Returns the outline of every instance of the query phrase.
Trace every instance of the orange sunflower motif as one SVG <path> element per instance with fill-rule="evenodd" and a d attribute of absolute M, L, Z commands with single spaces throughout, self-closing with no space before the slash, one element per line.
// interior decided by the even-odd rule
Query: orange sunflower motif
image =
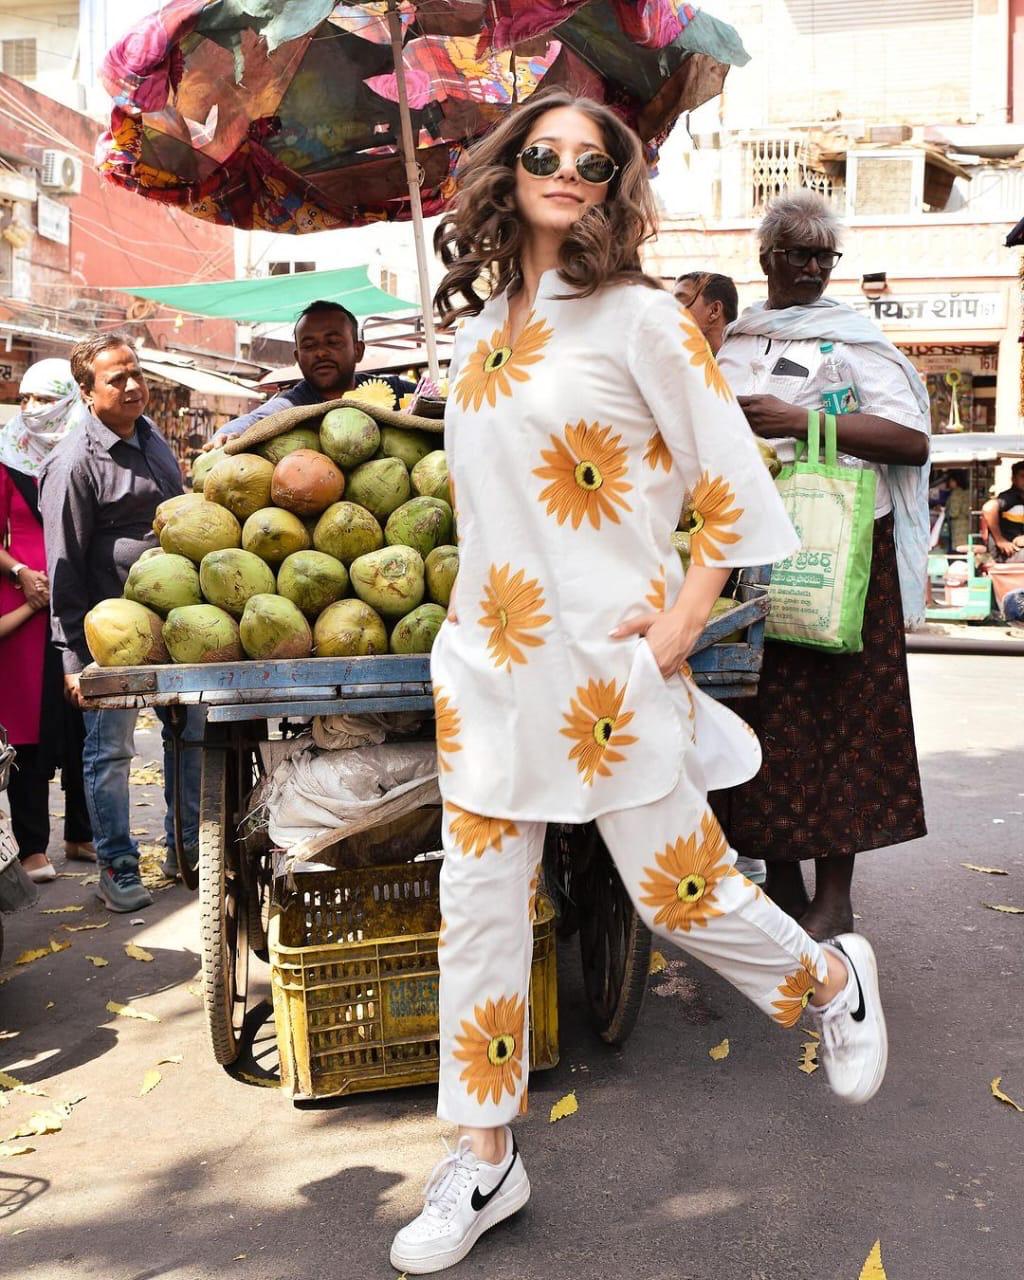
<path fill-rule="evenodd" d="M 667 473 L 672 469 L 672 455 L 664 439 L 659 431 L 655 430 L 647 442 L 644 454 L 644 462 L 653 470 L 657 470 L 660 465 Z"/>
<path fill-rule="evenodd" d="M 705 338 L 696 324 L 688 315 L 680 314 L 680 326 L 684 339 L 683 345 L 690 359 L 690 363 L 702 371 L 706 387 L 713 389 L 720 398 L 731 402 L 734 398 L 732 390 L 721 371 L 720 367 Z"/>
<path fill-rule="evenodd" d="M 777 1023 L 787 1028 L 795 1026 L 809 1003 L 816 981 L 811 957 L 802 953 L 800 962 L 802 967 L 786 977 L 783 983 L 778 986 L 777 991 L 782 998 L 772 1002 L 772 1008 L 778 1011 L 771 1015 Z"/>
<path fill-rule="evenodd" d="M 537 580 L 526 580 L 523 569 L 510 576 L 512 567 L 507 563 L 499 569 L 492 565 L 481 608 L 480 626 L 492 628 L 488 646 L 495 667 L 510 669 L 513 662 L 522 664 L 527 661 L 521 647 L 537 647 L 546 643 L 542 638 L 529 633 L 544 626 L 551 621 L 551 617 L 541 612 L 545 605 L 544 596 Z"/>
<path fill-rule="evenodd" d="M 551 482 L 539 493 L 539 501 L 547 503 L 547 513 L 555 515 L 560 526 L 569 518 L 577 530 L 586 516 L 594 529 L 599 529 L 603 517 L 614 523 L 620 523 L 618 508 L 627 512 L 633 510 L 624 497 L 633 487 L 624 480 L 628 470 L 626 449 L 621 443 L 621 435 L 612 435 L 613 427 L 582 422 L 566 426 L 563 440 L 551 435 L 552 450 L 542 450 L 541 456 L 548 465 L 534 469 L 533 475 Z"/>
<path fill-rule="evenodd" d="M 562 713 L 567 726 L 560 730 L 561 735 L 576 741 L 569 754 L 586 784 L 591 786 L 595 775 L 611 776 L 609 765 L 621 762 L 625 757 L 617 748 L 624 748 L 634 744 L 638 738 L 622 732 L 635 716 L 633 712 L 621 713 L 625 687 L 618 689 L 615 681 L 590 681 L 586 687 L 578 687 L 569 713 Z"/>
<path fill-rule="evenodd" d="M 435 728 L 439 770 L 451 772 L 452 766 L 444 757 L 463 749 L 457 739 L 461 729 L 461 718 L 439 685 L 434 685 Z"/>
<path fill-rule="evenodd" d="M 645 598 L 646 602 L 650 604 L 653 611 L 660 612 L 665 611 L 667 584 L 664 565 L 659 565 L 659 573 L 657 577 L 651 579 L 649 585 L 649 592 Z"/>
<path fill-rule="evenodd" d="M 715 894 L 718 886 L 727 876 L 736 874 L 732 866 L 723 860 L 728 848 L 723 832 L 712 814 L 708 811 L 701 819 L 700 842 L 695 831 L 687 839 L 680 838 L 655 855 L 657 868 L 645 867 L 644 872 L 650 879 L 641 882 L 641 903 L 657 909 L 653 923 L 687 933 L 693 925 L 706 926 L 710 919 L 723 913 L 715 904 Z"/>
<path fill-rule="evenodd" d="M 483 1007 L 477 1005 L 474 1010 L 475 1022 L 462 1020 L 463 1034 L 455 1037 L 457 1047 L 453 1052 L 453 1058 L 467 1064 L 459 1075 L 469 1094 L 475 1094 L 482 1105 L 489 1095 L 493 1104 L 498 1104 L 506 1091 L 513 1096 L 522 1077 L 522 1053 L 524 1033 L 525 1005 L 519 997 L 502 997 L 496 1002 L 489 999 Z"/>
<path fill-rule="evenodd" d="M 711 479 L 705 471 L 692 493 L 690 501 L 690 543 L 691 563 L 706 567 L 709 561 L 718 561 L 725 557 L 720 545 L 730 545 L 740 541 L 740 535 L 729 529 L 743 516 L 743 509 L 735 506 L 732 490 L 722 477 Z"/>
<path fill-rule="evenodd" d="M 519 835 L 518 829 L 511 820 L 481 816 L 449 802 L 445 806 L 449 814 L 451 834 L 463 853 L 480 858 L 487 849 L 502 850 L 503 837 L 515 837 Z"/>
<path fill-rule="evenodd" d="M 507 397 L 512 395 L 515 382 L 529 381 L 528 367 L 543 359 L 543 351 L 553 332 L 542 319 L 534 320 L 532 311 L 523 329 L 514 344 L 510 343 L 508 326 L 493 333 L 490 344 L 482 340 L 464 365 L 455 389 L 455 396 L 461 408 L 479 411 L 485 399 L 493 409 L 499 395 Z"/>

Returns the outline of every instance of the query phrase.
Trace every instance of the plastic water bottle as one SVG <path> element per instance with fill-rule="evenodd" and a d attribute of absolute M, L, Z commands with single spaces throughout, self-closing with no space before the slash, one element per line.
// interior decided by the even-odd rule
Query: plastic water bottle
<path fill-rule="evenodd" d="M 837 415 L 859 412 L 859 400 L 849 367 L 845 361 L 835 353 L 833 342 L 821 342 L 820 347 L 825 384 L 822 391 L 823 409 L 827 414 Z"/>

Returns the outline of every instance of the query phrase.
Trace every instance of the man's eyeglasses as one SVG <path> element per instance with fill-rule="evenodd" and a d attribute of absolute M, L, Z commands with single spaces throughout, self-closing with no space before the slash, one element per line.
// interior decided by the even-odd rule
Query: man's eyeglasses
<path fill-rule="evenodd" d="M 573 165 L 582 181 L 590 185 L 607 185 L 620 168 L 609 155 L 598 151 L 588 151 L 576 156 Z M 530 176 L 541 178 L 554 176 L 561 167 L 562 157 L 556 149 L 543 143 L 527 146 L 516 157 Z"/>
<path fill-rule="evenodd" d="M 842 253 L 837 251 L 824 249 L 795 247 L 784 249 L 774 249 L 770 253 L 784 255 L 789 265 L 799 268 L 807 267 L 812 258 L 816 260 L 820 269 L 824 271 L 831 271 L 842 257 Z"/>

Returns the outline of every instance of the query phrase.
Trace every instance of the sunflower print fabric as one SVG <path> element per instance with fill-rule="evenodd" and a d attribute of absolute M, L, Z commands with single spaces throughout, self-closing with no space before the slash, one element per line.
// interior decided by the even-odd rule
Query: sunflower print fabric
<path fill-rule="evenodd" d="M 575 530 L 587 519 L 594 529 L 599 529 L 603 518 L 619 524 L 621 513 L 633 510 L 624 496 L 633 488 L 625 479 L 628 469 L 627 450 L 621 445 L 621 436 L 613 434 L 612 428 L 580 423 L 566 427 L 563 438 L 550 437 L 552 449 L 541 452 L 546 465 L 535 469 L 534 475 L 552 482 L 539 493 L 539 501 L 547 503 L 547 510 L 561 524 L 569 520 Z"/>
<path fill-rule="evenodd" d="M 523 1078 L 522 1056 L 525 1018 L 525 1005 L 521 998 L 503 996 L 496 1000 L 488 999 L 484 1005 L 475 1007 L 473 1020 L 462 1020 L 462 1034 L 455 1037 L 454 1059 L 466 1064 L 459 1075 L 467 1092 L 482 1103 L 489 1099 L 497 1105 L 506 1094 L 514 1096 Z"/>
<path fill-rule="evenodd" d="M 450 801 L 446 807 L 452 836 L 457 846 L 464 854 L 480 857 L 489 850 L 501 852 L 503 839 L 519 835 L 515 822 L 506 819 L 485 817 L 462 809 Z"/>
<path fill-rule="evenodd" d="M 543 645 L 545 639 L 533 633 L 551 623 L 551 617 L 543 613 L 544 597 L 537 580 L 526 580 L 523 569 L 512 574 L 510 565 L 506 564 L 499 569 L 492 566 L 481 606 L 480 625 L 489 629 L 488 649 L 495 666 L 509 668 L 513 662 L 523 664 L 528 660 L 522 650 Z"/>
<path fill-rule="evenodd" d="M 455 399 L 463 410 L 479 411 L 485 402 L 492 409 L 500 397 L 507 398 L 512 396 L 515 384 L 529 381 L 529 368 L 543 359 L 544 351 L 552 336 L 552 332 L 542 319 L 535 319 L 532 312 L 514 345 L 510 341 L 508 324 L 493 333 L 489 341 L 481 340 L 473 354 L 462 368 L 455 390 Z"/>
<path fill-rule="evenodd" d="M 621 750 L 636 743 L 636 737 L 622 732 L 634 718 L 633 712 L 621 712 L 626 689 L 617 689 L 613 682 L 590 681 L 585 688 L 577 688 L 570 712 L 563 715 L 567 725 L 560 732 L 575 742 L 569 753 L 569 759 L 574 760 L 585 783 L 592 784 L 595 775 L 610 776 L 610 766 L 626 759 Z"/>
<path fill-rule="evenodd" d="M 692 510 L 690 518 L 690 546 L 692 563 L 704 566 L 711 561 L 721 561 L 726 557 L 722 548 L 740 541 L 740 535 L 730 528 L 743 516 L 743 510 L 734 504 L 733 495 L 727 482 L 720 477 L 710 478 L 705 471 L 692 494 Z"/>
<path fill-rule="evenodd" d="M 655 909 L 654 923 L 673 931 L 689 931 L 694 925 L 706 927 L 711 918 L 723 914 L 716 902 L 716 889 L 725 877 L 737 874 L 726 858 L 728 847 L 722 830 L 709 810 L 701 819 L 700 831 L 677 839 L 654 856 L 655 867 L 645 867 L 646 880 L 641 882 L 641 903 Z"/>
<path fill-rule="evenodd" d="M 683 336 L 683 345 L 691 364 L 702 372 L 706 386 L 714 391 L 723 400 L 730 401 L 734 400 L 734 395 L 726 380 L 706 339 L 696 324 L 687 314 L 680 319 L 680 326 Z"/>
<path fill-rule="evenodd" d="M 813 970 L 814 965 L 810 955 L 802 955 L 799 968 L 787 976 L 777 989 L 778 997 L 772 1004 L 774 1021 L 789 1029 L 797 1024 L 808 1004 L 813 993 L 816 981 Z"/>
<path fill-rule="evenodd" d="M 435 728 L 439 768 L 442 772 L 452 770 L 451 755 L 462 750 L 458 740 L 461 719 L 444 690 L 435 681 L 434 688 Z"/>
<path fill-rule="evenodd" d="M 791 553 L 797 541 L 746 421 L 703 344 L 692 343 L 692 325 L 674 299 L 658 289 L 615 285 L 575 300 L 556 272 L 547 272 L 520 334 L 510 341 L 508 301 L 496 294 L 455 334 L 444 442 L 452 491 L 458 493 L 459 571 L 450 606 L 454 621 L 443 624 L 429 659 L 437 696 L 438 776 L 443 799 L 470 814 L 489 815 L 499 803 L 508 820 L 585 822 L 618 808 L 645 805 L 672 790 L 685 752 L 697 743 L 708 748 L 709 785 L 731 786 L 757 772 L 761 755 L 731 710 L 696 689 L 685 672 L 664 679 L 649 647 L 634 636 L 624 642 L 610 635 L 622 621 L 672 609 L 683 586 L 684 568 L 671 540 L 687 495 L 695 511 L 690 564 L 724 568 L 773 562 Z"/>

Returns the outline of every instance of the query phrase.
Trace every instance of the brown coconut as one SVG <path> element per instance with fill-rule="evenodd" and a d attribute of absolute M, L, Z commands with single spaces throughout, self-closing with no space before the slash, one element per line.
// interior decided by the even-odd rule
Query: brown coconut
<path fill-rule="evenodd" d="M 273 504 L 303 517 L 318 515 L 341 498 L 345 487 L 345 476 L 341 469 L 324 454 L 310 449 L 299 449 L 290 453 L 279 462 L 274 469 L 271 490 L 271 499 Z"/>

